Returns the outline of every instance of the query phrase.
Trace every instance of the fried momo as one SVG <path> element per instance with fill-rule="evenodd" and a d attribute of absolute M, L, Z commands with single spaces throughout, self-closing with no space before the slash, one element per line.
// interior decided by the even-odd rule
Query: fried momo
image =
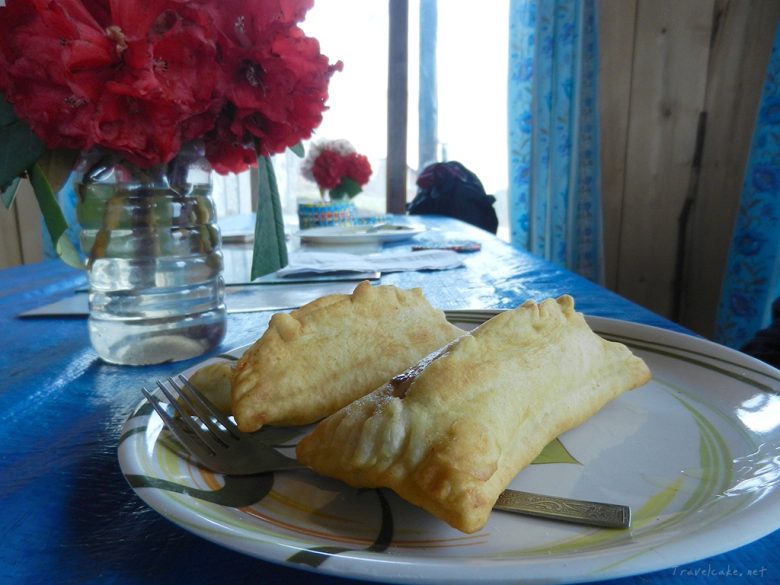
<path fill-rule="evenodd" d="M 233 373 L 233 363 L 228 361 L 222 361 L 204 366 L 199 369 L 189 378 L 189 382 L 193 385 L 223 414 L 227 416 L 231 415 L 231 384 Z"/>
<path fill-rule="evenodd" d="M 297 458 L 320 474 L 336 478 L 356 487 L 387 487 L 463 532 L 471 533 L 483 528 L 499 495 L 521 469 L 530 464 L 551 440 L 588 419 L 615 397 L 650 380 L 649 368 L 622 344 L 606 341 L 592 332 L 581 314 L 575 312 L 571 296 L 539 303 L 529 302 L 517 309 L 500 314 L 427 357 L 391 381 L 322 421 L 297 447 Z"/>
<path fill-rule="evenodd" d="M 376 388 L 432 351 L 446 344 L 465 332 L 446 321 L 443 312 L 432 307 L 424 297 L 420 289 L 404 290 L 391 286 L 373 286 L 363 281 L 351 295 L 327 295 L 287 314 L 273 315 L 265 334 L 238 360 L 232 382 L 232 410 L 241 431 L 253 432 L 265 424 L 300 425 L 317 421 Z"/>

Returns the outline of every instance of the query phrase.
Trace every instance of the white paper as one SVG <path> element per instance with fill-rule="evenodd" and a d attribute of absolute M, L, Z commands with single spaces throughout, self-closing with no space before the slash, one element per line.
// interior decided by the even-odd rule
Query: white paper
<path fill-rule="evenodd" d="M 351 294 L 358 283 L 354 281 L 328 282 L 301 284 L 243 285 L 226 287 L 225 302 L 228 313 L 237 313 L 286 310 L 299 307 L 322 296 L 330 294 Z M 18 316 L 28 318 L 76 316 L 87 316 L 89 312 L 87 292 L 79 292 L 55 302 L 23 312 Z"/>
<path fill-rule="evenodd" d="M 401 252 L 394 250 L 389 252 L 360 255 L 346 253 L 301 251 L 291 254 L 289 258 L 289 264 L 276 273 L 281 277 L 305 273 L 321 273 L 350 271 L 359 272 L 391 272 L 425 270 L 440 270 L 456 268 L 462 266 L 463 262 L 460 255 L 454 251 L 444 250 L 432 250 L 409 252 Z"/>

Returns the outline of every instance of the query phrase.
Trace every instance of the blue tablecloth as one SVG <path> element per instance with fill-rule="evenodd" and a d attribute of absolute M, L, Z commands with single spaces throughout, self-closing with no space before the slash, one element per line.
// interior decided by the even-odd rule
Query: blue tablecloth
<path fill-rule="evenodd" d="M 116 449 L 121 426 L 140 399 L 140 387 L 172 372 L 170 365 L 137 368 L 108 365 L 100 361 L 90 347 L 84 317 L 19 319 L 17 314 L 69 295 L 85 282 L 84 275 L 55 261 L 0 270 L 0 517 L 0 583 L 175 583 L 202 584 L 222 581 L 271 584 L 312 583 L 316 585 L 358 583 L 347 579 L 313 574 L 260 561 L 220 547 L 186 532 L 146 506 L 127 485 L 118 467 Z M 437 272 L 396 273 L 382 277 L 382 282 L 405 287 L 420 286 L 433 304 L 443 308 L 512 308 L 528 298 L 537 299 L 571 292 L 582 312 L 678 329 L 676 325 L 590 282 L 506 244 L 486 232 L 447 218 L 421 217 L 436 238 L 474 239 L 482 244 L 482 251 L 465 255 L 466 268 Z M 776 532 L 757 542 L 717 557 L 647 575 L 613 581 L 619 583 L 660 584 L 686 582 L 697 575 L 710 584 L 752 581 L 766 583 L 780 582 L 780 533 Z M 216 353 L 254 341 L 263 331 L 270 313 L 230 314 L 227 337 Z M 179 370 L 198 360 L 176 364 Z"/>

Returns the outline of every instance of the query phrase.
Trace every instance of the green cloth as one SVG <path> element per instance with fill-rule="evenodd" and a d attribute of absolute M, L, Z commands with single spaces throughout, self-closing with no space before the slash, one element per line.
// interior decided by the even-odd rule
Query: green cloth
<path fill-rule="evenodd" d="M 274 272 L 287 265 L 288 259 L 281 204 L 273 167 L 269 157 L 258 157 L 258 198 L 253 256 L 251 274 L 252 279 Z"/>

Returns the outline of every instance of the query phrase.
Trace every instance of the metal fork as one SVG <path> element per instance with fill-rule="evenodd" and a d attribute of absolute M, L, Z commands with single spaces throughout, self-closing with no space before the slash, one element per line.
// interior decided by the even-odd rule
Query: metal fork
<path fill-rule="evenodd" d="M 142 392 L 168 429 L 185 449 L 207 468 L 225 475 L 248 475 L 274 471 L 301 469 L 306 467 L 294 459 L 284 455 L 270 445 L 276 443 L 277 436 L 269 432 L 251 434 L 240 431 L 234 422 L 224 415 L 199 391 L 184 376 L 178 376 L 178 382 L 170 377 L 166 380 L 169 388 L 159 379 L 156 384 L 177 416 L 171 416 L 155 394 L 142 387 Z"/>
<path fill-rule="evenodd" d="M 282 454 L 273 447 L 281 438 L 290 436 L 287 431 L 270 429 L 251 434 L 240 431 L 232 420 L 223 414 L 193 385 L 181 374 L 177 380 L 168 377 L 167 384 L 157 380 L 157 386 L 174 412 L 173 417 L 154 393 L 142 387 L 142 392 L 168 429 L 188 452 L 207 468 L 226 475 L 244 475 L 305 468 L 300 462 Z M 630 510 L 627 506 L 542 495 L 507 489 L 499 497 L 494 509 L 587 525 L 611 528 L 628 528 L 630 524 Z"/>

